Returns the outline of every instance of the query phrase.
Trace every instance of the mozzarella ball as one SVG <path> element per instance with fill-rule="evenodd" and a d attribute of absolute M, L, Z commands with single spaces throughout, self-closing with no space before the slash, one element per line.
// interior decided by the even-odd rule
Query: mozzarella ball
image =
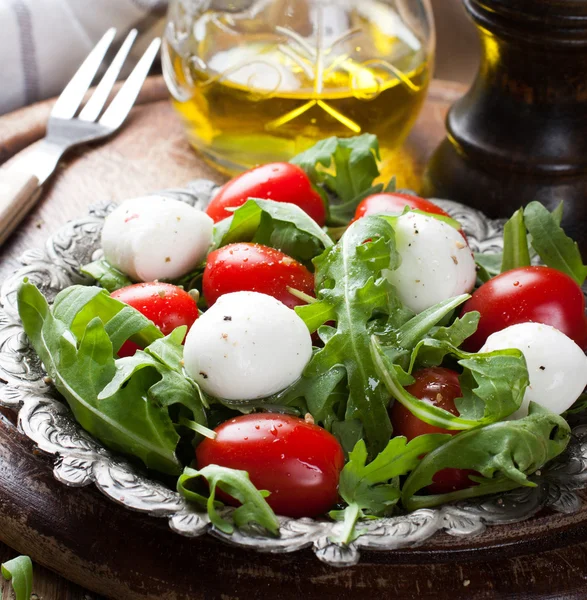
<path fill-rule="evenodd" d="M 303 320 L 292 310 L 271 296 L 255 292 L 236 292 L 221 296 L 211 308 L 198 318 L 190 330 L 185 341 L 184 364 L 187 374 L 198 383 L 205 392 L 213 396 L 230 400 L 248 400 L 267 397 L 288 387 L 300 377 L 312 354 L 311 336 Z"/>
<path fill-rule="evenodd" d="M 569 408 L 577 399 L 587 385 L 587 357 L 576 343 L 560 331 L 550 326 L 536 323 L 523 323 L 508 327 L 489 336 L 479 352 L 488 352 L 511 348 L 520 349 L 526 360 L 530 382 L 519 410 L 508 418 L 517 419 L 527 416 L 530 401 L 537 403 L 555 413 L 560 414 Z"/>
<path fill-rule="evenodd" d="M 472 253 L 461 233 L 446 223 L 432 217 L 416 213 L 407 213 L 399 217 L 394 227 L 396 238 L 396 246 L 401 258 L 401 266 L 394 271 L 384 270 L 384 276 L 396 287 L 400 300 L 417 314 L 442 301 L 472 291 L 476 280 L 476 268 Z"/>
<path fill-rule="evenodd" d="M 136 281 L 146 282 L 161 279 L 175 279 L 191 271 L 203 260 L 212 241 L 213 221 L 208 215 L 183 202 L 159 196 L 146 196 L 126 200 L 107 216 L 104 225 L 101 239 L 104 256 L 109 263 Z"/>

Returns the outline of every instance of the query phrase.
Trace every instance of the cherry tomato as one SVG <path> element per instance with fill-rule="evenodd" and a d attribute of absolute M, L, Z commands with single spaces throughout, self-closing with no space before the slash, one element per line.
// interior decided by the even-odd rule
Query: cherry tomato
<path fill-rule="evenodd" d="M 406 207 L 423 211 L 425 212 L 449 217 L 448 213 L 433 203 L 425 199 L 407 194 L 395 193 L 380 193 L 369 196 L 361 201 L 357 207 L 354 217 L 353 222 L 365 216 L 385 213 L 396 214 L 401 214 Z"/>
<path fill-rule="evenodd" d="M 203 293 L 210 307 L 221 296 L 228 293 L 240 291 L 253 291 L 271 295 L 291 308 L 306 303 L 290 293 L 286 288 L 291 287 L 314 297 L 314 277 L 304 266 L 285 254 L 275 249 L 258 244 L 248 243 L 236 243 L 221 248 L 211 253 L 208 257 L 203 277 Z"/>
<path fill-rule="evenodd" d="M 214 440 L 206 438 L 196 449 L 197 464 L 200 469 L 211 464 L 247 471 L 252 482 L 257 488 L 271 491 L 267 501 L 277 514 L 293 517 L 315 517 L 325 513 L 338 501 L 338 484 L 340 472 L 344 464 L 344 457 L 342 449 L 336 438 L 325 430 L 302 419 L 286 415 L 265 413 L 246 415 L 229 420 L 215 429 L 217 436 Z M 232 498 L 223 493 L 223 499 L 232 504 L 238 503 Z"/>
<path fill-rule="evenodd" d="M 324 203 L 318 192 L 314 190 L 308 177 L 300 167 L 289 163 L 270 163 L 250 170 L 229 181 L 212 200 L 206 210 L 207 214 L 216 222 L 228 217 L 233 214 L 225 208 L 236 208 L 245 203 L 247 199 L 252 198 L 273 200 L 279 202 L 288 202 L 298 206 L 317 222 L 321 226 L 325 224 L 326 212 Z"/>
<path fill-rule="evenodd" d="M 449 369 L 438 367 L 433 367 L 416 371 L 413 375 L 416 381 L 405 389 L 416 397 L 445 410 L 455 415 L 459 414 L 455 406 L 454 399 L 462 396 L 458 373 Z M 391 419 L 395 435 L 405 436 L 409 441 L 420 435 L 434 433 L 439 433 L 455 435 L 458 431 L 447 430 L 427 424 L 416 417 L 406 408 L 397 401 L 393 405 L 391 411 Z M 428 491 L 434 494 L 441 494 L 466 488 L 476 484 L 469 479 L 469 474 L 477 474 L 475 471 L 451 468 L 446 468 L 436 473 L 433 478 L 433 483 L 428 486 Z"/>
<path fill-rule="evenodd" d="M 481 316 L 477 332 L 465 342 L 464 347 L 471 351 L 478 351 L 483 345 L 488 336 L 511 325 L 527 322 L 535 322 L 555 327 L 572 339 L 583 349 L 587 349 L 587 318 L 585 314 L 585 300 L 581 289 L 572 278 L 561 272 L 541 265 L 510 270 L 492 279 L 481 286 L 464 305 L 462 312 L 478 311 Z"/>
<path fill-rule="evenodd" d="M 166 335 L 170 334 L 175 328 L 185 325 L 189 328 L 198 317 L 198 310 L 195 300 L 181 288 L 167 283 L 151 282 L 136 284 L 122 288 L 111 293 L 112 297 L 133 307 L 149 319 Z M 118 357 L 133 356 L 139 346 L 130 340 L 123 344 L 118 353 Z"/>

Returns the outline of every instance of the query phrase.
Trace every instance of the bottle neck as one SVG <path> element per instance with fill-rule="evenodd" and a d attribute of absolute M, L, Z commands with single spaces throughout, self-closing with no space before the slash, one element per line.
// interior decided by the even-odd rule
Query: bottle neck
<path fill-rule="evenodd" d="M 587 0 L 463 0 L 465 7 L 476 24 L 481 28 L 506 41 L 511 41 L 552 49 L 557 46 L 560 51 L 566 47 L 575 49 L 587 47 Z"/>

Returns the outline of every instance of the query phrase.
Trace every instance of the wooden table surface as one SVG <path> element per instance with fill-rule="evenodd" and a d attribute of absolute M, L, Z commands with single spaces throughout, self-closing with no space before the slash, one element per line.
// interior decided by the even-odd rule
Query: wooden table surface
<path fill-rule="evenodd" d="M 455 563 L 444 559 L 453 541 L 441 541 L 431 559 L 427 549 L 391 559 L 373 556 L 355 571 L 325 569 L 313 556 L 298 554 L 285 559 L 268 555 L 249 564 L 241 553 L 213 541 L 193 540 L 191 545 L 199 549 L 193 569 L 206 569 L 206 555 L 219 556 L 211 575 L 200 571 L 204 591 L 196 593 L 198 598 L 260 598 L 269 583 L 288 592 L 273 592 L 274 598 L 304 597 L 315 584 L 324 599 L 347 588 L 352 597 L 372 597 L 373 582 L 355 579 L 358 572 L 364 579 L 394 569 L 394 561 L 402 564 L 401 580 L 387 583 L 388 575 L 380 580 L 399 598 L 435 597 L 435 590 L 418 590 L 417 582 L 426 562 L 426 572 L 439 590 L 452 591 L 459 587 L 469 598 L 500 598 L 514 590 L 508 597 L 526 598 L 538 589 L 541 598 L 562 596 L 545 596 L 551 573 L 556 574 L 558 589 L 575 590 L 564 598 L 580 598 L 587 555 L 587 544 L 569 545 L 587 538 L 585 530 L 574 526 L 571 518 L 566 539 L 551 539 L 540 547 L 541 555 L 527 556 L 536 549 L 526 543 L 523 552 L 505 549 L 483 564 L 470 553 L 462 552 L 462 561 Z M 50 458 L 35 455 L 32 445 L 18 433 L 9 419 L 0 415 L 0 492 L 27 480 L 34 488 L 32 497 L 38 501 L 36 507 L 27 505 L 27 499 L 0 495 L 0 539 L 16 549 L 0 543 L 0 562 L 24 551 L 76 581 L 120 598 L 160 598 L 151 590 L 143 590 L 137 585 L 131 538 L 128 551 L 116 547 L 116 566 L 134 580 L 132 590 L 109 578 L 107 567 L 84 570 L 82 553 L 103 555 L 104 541 L 90 538 L 112 521 L 116 526 L 141 529 L 145 545 L 153 532 L 153 546 L 170 536 L 166 525 L 116 507 L 91 488 L 69 489 L 52 479 Z M 125 129 L 109 142 L 70 156 L 45 191 L 42 201 L 0 251 L 0 283 L 19 266 L 18 257 L 25 251 L 42 245 L 47 236 L 70 219 L 86 214 L 88 206 L 110 200 L 117 200 L 168 187 L 175 187 L 200 176 L 221 180 L 189 147 L 171 107 L 161 78 L 149 79 Z M 463 92 L 461 85 L 437 81 L 432 84 L 428 102 L 408 140 L 398 168 L 406 170 L 409 179 L 421 175 L 425 163 L 444 134 L 444 118 L 449 105 Z M 51 102 L 40 104 L 0 118 L 0 164 L 42 136 Z M 35 564 L 35 594 L 43 600 L 88 600 L 100 597 Z M 69 547 L 36 534 L 46 515 L 39 507 L 54 508 L 54 515 L 62 515 L 62 529 L 82 527 L 86 518 L 90 531 L 68 531 Z M 230 589 L 225 577 L 234 568 L 240 589 Z M 164 567 L 152 564 L 153 577 L 165 577 Z M 184 598 L 181 592 L 171 590 L 164 598 Z M 72 541 L 77 536 L 86 538 L 76 546 Z M 514 546 L 516 532 L 513 526 L 510 547 Z M 174 542 L 181 547 L 187 543 L 183 537 Z M 192 558 L 175 557 L 180 564 Z M 46 554 L 53 547 L 56 556 Z M 8 587 L 0 582 L 0 590 Z M 12 600 L 9 593 L 3 600 Z"/>

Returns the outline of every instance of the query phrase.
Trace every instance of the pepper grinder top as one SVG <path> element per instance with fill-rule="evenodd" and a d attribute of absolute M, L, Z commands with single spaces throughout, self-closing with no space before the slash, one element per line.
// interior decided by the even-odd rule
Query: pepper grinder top
<path fill-rule="evenodd" d="M 452 107 L 447 118 L 447 138 L 433 156 L 424 179 L 424 193 L 431 196 L 452 198 L 484 210 L 490 216 L 508 216 L 519 207 L 533 200 L 539 200 L 552 208 L 564 199 L 566 207 L 565 225 L 569 227 L 569 233 L 578 238 L 583 251 L 587 250 L 587 0 L 462 0 L 478 29 L 482 44 L 482 58 L 478 74 L 469 92 Z"/>

